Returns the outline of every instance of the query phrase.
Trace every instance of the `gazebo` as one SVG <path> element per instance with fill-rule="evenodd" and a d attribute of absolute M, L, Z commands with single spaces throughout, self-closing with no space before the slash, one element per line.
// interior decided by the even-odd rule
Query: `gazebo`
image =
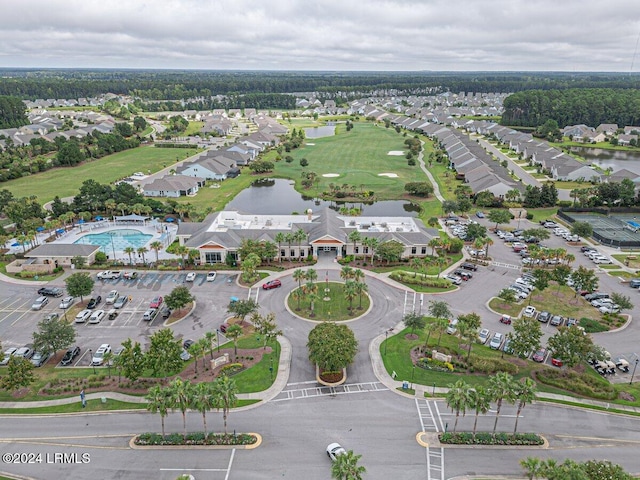
<path fill-rule="evenodd" d="M 131 215 L 119 216 L 114 216 L 115 223 L 132 224 L 130 223 L 139 224 L 145 226 L 147 221 L 150 217 L 143 216 L 135 214 L 129 214 Z"/>

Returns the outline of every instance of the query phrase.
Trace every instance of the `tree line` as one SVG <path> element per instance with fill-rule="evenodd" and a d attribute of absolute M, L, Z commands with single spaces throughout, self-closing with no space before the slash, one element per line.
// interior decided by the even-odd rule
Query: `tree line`
<path fill-rule="evenodd" d="M 549 120 L 555 120 L 560 128 L 569 125 L 583 124 L 594 127 L 604 123 L 616 123 L 621 127 L 627 125 L 636 125 L 640 123 L 640 90 L 625 88 L 571 88 L 564 90 L 553 89 L 547 90 L 536 90 L 520 91 L 509 96 L 503 101 L 504 110 L 501 121 L 501 125 L 536 127 L 543 125 Z"/>
<path fill-rule="evenodd" d="M 0 129 L 15 128 L 28 124 L 28 120 L 26 114 L 26 107 L 20 98 L 9 96 L 0 96 Z"/>

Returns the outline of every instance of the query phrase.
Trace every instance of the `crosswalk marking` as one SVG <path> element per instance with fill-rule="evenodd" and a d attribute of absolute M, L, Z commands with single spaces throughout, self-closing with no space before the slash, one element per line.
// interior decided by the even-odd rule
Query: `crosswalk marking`
<path fill-rule="evenodd" d="M 271 401 L 274 402 L 298 399 L 349 394 L 373 392 L 386 390 L 386 388 L 381 382 L 366 382 L 360 383 L 344 384 L 330 387 L 326 386 L 320 386 L 305 388 L 286 389 L 281 392 Z M 288 387 L 302 385 L 315 382 L 302 382 L 300 383 L 286 385 Z"/>
<path fill-rule="evenodd" d="M 417 399 L 416 397 L 415 402 L 421 426 L 423 432 L 429 432 L 438 433 L 443 430 L 442 421 L 437 402 L 424 399 Z M 427 480 L 437 479 L 444 480 L 444 447 L 436 448 L 428 446 L 425 449 L 427 473 Z"/>

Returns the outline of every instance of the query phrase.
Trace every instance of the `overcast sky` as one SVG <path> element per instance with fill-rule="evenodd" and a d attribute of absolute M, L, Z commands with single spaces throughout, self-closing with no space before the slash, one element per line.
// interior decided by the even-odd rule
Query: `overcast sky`
<path fill-rule="evenodd" d="M 640 0 L 235 0 L 32 0 L 24 4 L 9 0 L 0 2 L 0 67 L 72 67 L 276 70 L 361 70 L 506 71 L 640 71 L 640 58 L 636 50 L 640 31 Z"/>

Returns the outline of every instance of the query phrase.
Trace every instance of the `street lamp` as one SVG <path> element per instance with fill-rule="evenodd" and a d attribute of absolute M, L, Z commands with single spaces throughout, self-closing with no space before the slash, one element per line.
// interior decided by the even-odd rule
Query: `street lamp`
<path fill-rule="evenodd" d="M 638 365 L 639 361 L 639 358 L 636 358 L 634 364 L 634 366 L 631 379 L 629 384 L 631 385 L 633 382 L 634 377 L 635 375 L 636 369 Z"/>
<path fill-rule="evenodd" d="M 273 381 L 273 356 L 271 356 L 270 359 L 270 365 L 269 369 L 270 373 L 270 380 Z"/>
<path fill-rule="evenodd" d="M 116 258 L 115 249 L 113 240 L 114 232 L 109 232 L 110 239 L 112 248 L 113 255 L 113 259 L 115 263 Z"/>
<path fill-rule="evenodd" d="M 217 343 L 217 352 L 219 353 L 220 342 L 219 337 L 220 332 L 219 329 L 216 329 Z"/>
<path fill-rule="evenodd" d="M 93 368 L 94 375 L 96 374 L 95 365 L 93 363 L 92 349 L 89 349 L 89 352 L 91 360 L 91 365 Z"/>
<path fill-rule="evenodd" d="M 416 366 L 414 365 L 413 364 L 411 379 L 411 389 L 413 389 L 413 385 L 415 370 Z"/>
<path fill-rule="evenodd" d="M 384 352 L 384 356 L 386 356 L 387 350 L 387 340 L 389 331 L 387 330 L 385 330 L 385 337 Z"/>

